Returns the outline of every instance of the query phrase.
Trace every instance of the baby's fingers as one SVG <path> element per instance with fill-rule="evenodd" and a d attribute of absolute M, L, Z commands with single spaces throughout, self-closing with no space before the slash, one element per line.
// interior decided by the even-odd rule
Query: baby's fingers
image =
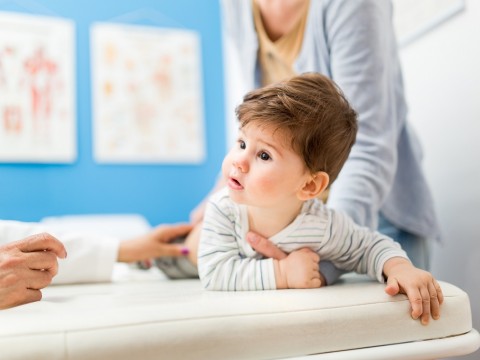
<path fill-rule="evenodd" d="M 434 283 L 433 282 L 428 284 L 428 288 L 430 295 L 430 306 L 432 317 L 432 318 L 436 320 L 439 319 L 440 315 L 440 305 L 441 303 L 437 289 Z M 443 302 L 443 298 L 442 296 L 442 300 Z"/>
<path fill-rule="evenodd" d="M 311 288 L 320 288 L 322 284 L 320 279 L 314 278 L 316 279 L 312 279 L 311 284 Z"/>
<path fill-rule="evenodd" d="M 406 291 L 407 296 L 410 302 L 410 303 L 412 310 L 411 314 L 412 318 L 416 320 L 417 319 L 423 314 L 423 299 L 421 294 L 418 288 L 413 288 L 415 289 L 410 289 Z"/>
<path fill-rule="evenodd" d="M 400 287 L 397 280 L 395 278 L 391 277 L 390 276 L 387 280 L 387 285 L 385 288 L 385 292 L 389 295 L 393 296 L 398 294 L 400 291 Z"/>
<path fill-rule="evenodd" d="M 317 253 L 311 252 L 310 257 L 312 261 L 317 267 L 318 269 L 318 264 L 320 261 L 320 257 Z"/>
<path fill-rule="evenodd" d="M 442 304 L 444 300 L 444 298 L 442 290 L 440 286 L 436 280 L 434 278 L 433 283 L 436 290 L 439 303 Z"/>
<path fill-rule="evenodd" d="M 318 271 L 313 271 L 312 276 L 311 283 L 310 287 L 313 288 L 317 288 L 321 287 L 322 283 L 321 284 L 321 279 L 319 271 L 317 270 Z"/>
<path fill-rule="evenodd" d="M 421 323 L 424 325 L 428 325 L 430 319 L 431 309 L 431 301 L 430 294 L 428 290 L 428 288 L 421 288 L 422 304 L 422 309 L 423 311 L 421 315 Z"/>

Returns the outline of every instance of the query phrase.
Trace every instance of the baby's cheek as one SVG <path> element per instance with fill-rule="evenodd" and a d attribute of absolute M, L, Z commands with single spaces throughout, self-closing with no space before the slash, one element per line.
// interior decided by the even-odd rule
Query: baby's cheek
<path fill-rule="evenodd" d="M 258 183 L 258 188 L 263 194 L 267 194 L 271 193 L 276 191 L 275 190 L 276 184 L 278 184 L 278 179 L 277 182 L 274 178 L 270 177 L 260 177 L 258 180 L 257 185 Z"/>
<path fill-rule="evenodd" d="M 228 177 L 229 174 L 230 164 L 231 163 L 228 154 L 224 159 L 222 163 L 222 174 L 224 177 L 224 178 Z"/>

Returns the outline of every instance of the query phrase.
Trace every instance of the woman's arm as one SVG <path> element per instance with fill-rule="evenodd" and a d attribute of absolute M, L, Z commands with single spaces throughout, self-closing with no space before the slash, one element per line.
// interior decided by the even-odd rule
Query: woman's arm
<path fill-rule="evenodd" d="M 326 29 L 332 79 L 338 84 L 358 114 L 359 126 L 356 142 L 347 161 L 338 178 L 332 186 L 328 202 L 331 207 L 345 211 L 359 224 L 373 229 L 377 228 L 379 210 L 391 188 L 397 166 L 397 141 L 405 116 L 402 112 L 404 108 L 400 69 L 392 25 L 391 2 L 371 0 L 353 1 L 343 1 L 331 1 L 326 9 Z"/>

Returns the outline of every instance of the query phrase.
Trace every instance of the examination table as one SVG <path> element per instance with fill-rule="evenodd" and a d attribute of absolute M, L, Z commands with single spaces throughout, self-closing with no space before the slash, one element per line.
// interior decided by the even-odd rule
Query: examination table
<path fill-rule="evenodd" d="M 343 276 L 338 284 L 319 289 L 246 292 L 216 292 L 203 290 L 199 280 L 168 280 L 157 268 L 146 271 L 123 264 L 117 264 L 113 281 L 109 283 L 59 286 L 45 288 L 43 301 L 0 311 L 0 359 L 116 359 L 277 359 L 281 358 L 338 359 L 435 359 L 472 353 L 480 347 L 480 335 L 473 329 L 469 299 L 465 292 L 451 284 L 440 281 L 445 298 L 440 319 L 424 326 L 410 318 L 408 299 L 403 295 L 391 297 L 384 293 L 384 286 L 363 276 L 348 274 Z"/>

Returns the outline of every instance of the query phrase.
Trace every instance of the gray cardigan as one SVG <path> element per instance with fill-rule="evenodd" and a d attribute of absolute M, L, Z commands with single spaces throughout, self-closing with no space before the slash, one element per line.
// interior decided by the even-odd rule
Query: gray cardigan
<path fill-rule="evenodd" d="M 440 233 L 431 195 L 421 167 L 422 151 L 413 130 L 407 123 L 407 107 L 405 102 L 403 83 L 396 42 L 392 25 L 392 4 L 385 0 L 311 0 L 305 35 L 302 48 L 294 66 L 298 73 L 313 71 L 323 73 L 331 78 L 339 85 L 359 115 L 359 130 L 356 141 L 348 160 L 331 189 L 328 205 L 333 208 L 345 211 L 359 224 L 377 229 L 379 211 L 394 225 L 401 229 L 426 238 L 439 238 Z M 241 102 L 243 94 L 260 85 L 259 68 L 257 58 L 258 42 L 253 23 L 251 0 L 221 0 L 225 66 L 227 127 L 231 141 L 238 126 L 233 109 Z"/>

